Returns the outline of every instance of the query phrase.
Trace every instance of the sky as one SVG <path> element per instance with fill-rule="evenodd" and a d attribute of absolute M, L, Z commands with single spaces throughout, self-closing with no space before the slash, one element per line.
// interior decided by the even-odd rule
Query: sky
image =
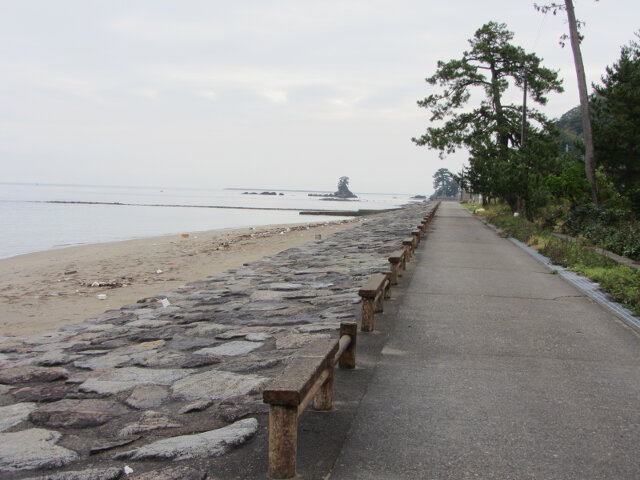
<path fill-rule="evenodd" d="M 438 91 L 423 80 L 435 72 L 437 61 L 460 58 L 474 32 L 488 21 L 504 22 L 515 35 L 513 43 L 538 54 L 564 81 L 565 93 L 552 95 L 541 110 L 554 119 L 579 103 L 571 48 L 558 46 L 559 37 L 568 31 L 565 14 L 541 15 L 529 0 L 390 1 L 368 0 L 254 0 L 174 0 L 0 0 L 0 182 L 217 188 L 305 189 L 334 190 L 340 176 L 349 176 L 352 191 L 423 194 L 432 193 L 433 173 L 441 167 L 457 173 L 467 159 L 464 151 L 441 160 L 436 151 L 414 145 L 410 138 L 422 135 L 430 123 L 428 112 L 416 106 L 416 101 Z M 640 3 L 636 0 L 574 0 L 577 16 L 585 22 L 582 50 L 588 83 L 597 82 L 604 70 L 618 59 L 621 46 L 629 43 L 640 28 Z M 506 99 L 519 102 L 522 94 L 514 90 Z"/>

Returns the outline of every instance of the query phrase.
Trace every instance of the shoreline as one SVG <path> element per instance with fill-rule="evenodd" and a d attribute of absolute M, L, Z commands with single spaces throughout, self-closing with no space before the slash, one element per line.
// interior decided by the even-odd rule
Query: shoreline
<path fill-rule="evenodd" d="M 106 243 L 79 245 L 19 255 L 0 259 L 0 337 L 17 337 L 41 334 L 55 330 L 64 325 L 79 322 L 110 309 L 115 309 L 143 298 L 175 290 L 186 283 L 206 277 L 314 240 L 318 234 L 324 237 L 356 225 L 358 219 L 327 222 L 307 222 L 246 228 L 235 228 L 196 232 L 185 237 L 181 234 L 151 237 Z M 103 300 L 97 295 L 107 295 Z"/>

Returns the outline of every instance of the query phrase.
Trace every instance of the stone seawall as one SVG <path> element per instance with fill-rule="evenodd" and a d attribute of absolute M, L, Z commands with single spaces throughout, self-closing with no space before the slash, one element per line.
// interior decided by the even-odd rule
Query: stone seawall
<path fill-rule="evenodd" d="M 318 338 L 336 336 L 340 321 L 358 317 L 358 289 L 371 274 L 388 270 L 387 255 L 401 247 L 401 243 L 431 210 L 432 204 L 421 204 L 366 218 L 360 225 L 314 242 L 187 285 L 174 292 L 163 293 L 60 329 L 57 333 L 23 340 L 0 338 L 0 477 L 9 479 L 36 478 L 59 479 L 115 479 L 126 477 L 125 467 L 135 472 L 126 478 L 225 478 L 208 471 L 207 459 L 223 456 L 268 426 L 267 406 L 262 403 L 261 391 L 266 382 L 280 373 L 296 351 Z"/>

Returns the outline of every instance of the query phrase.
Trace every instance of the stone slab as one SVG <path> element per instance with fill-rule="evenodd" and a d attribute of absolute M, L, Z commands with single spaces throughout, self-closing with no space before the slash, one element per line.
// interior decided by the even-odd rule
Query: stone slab
<path fill-rule="evenodd" d="M 203 355 L 226 356 L 234 356 L 245 355 L 262 347 L 263 343 L 250 341 L 231 341 L 216 347 L 206 348 L 195 351 L 194 354 Z"/>
<path fill-rule="evenodd" d="M 172 385 L 172 394 L 174 398 L 190 401 L 209 400 L 222 400 L 240 395 L 244 395 L 257 390 L 269 380 L 260 376 L 248 374 L 239 374 L 217 370 L 212 370 L 197 374 L 177 381 Z"/>
<path fill-rule="evenodd" d="M 85 381 L 79 386 L 79 390 L 85 392 L 93 392 L 101 394 L 112 394 L 124 391 L 131 390 L 136 387 L 144 385 L 168 385 L 195 372 L 190 369 L 151 369 L 135 367 L 127 367 L 109 371 L 94 378 L 90 378 Z"/>
<path fill-rule="evenodd" d="M 225 454 L 233 448 L 243 444 L 255 434 L 258 428 L 257 419 L 249 418 L 219 429 L 213 430 L 198 434 L 173 437 L 162 440 L 116 455 L 116 459 L 146 460 L 151 459 L 165 459 L 184 460 L 194 458 L 218 457 Z"/>
<path fill-rule="evenodd" d="M 65 399 L 39 407 L 31 412 L 29 418 L 34 424 L 56 428 L 84 428 L 98 426 L 106 423 L 116 417 L 126 413 L 128 410 L 119 403 L 112 401 L 96 399 Z"/>
<path fill-rule="evenodd" d="M 38 428 L 33 428 L 24 431 L 0 434 L 0 471 L 10 472 L 22 470 L 47 469 L 64 466 L 78 459 L 78 453 L 55 444 L 61 439 L 61 434 L 57 432 Z"/>
<path fill-rule="evenodd" d="M 36 403 L 24 402 L 11 405 L 0 407 L 0 433 L 23 421 L 28 419 L 29 415 L 36 407 Z"/>

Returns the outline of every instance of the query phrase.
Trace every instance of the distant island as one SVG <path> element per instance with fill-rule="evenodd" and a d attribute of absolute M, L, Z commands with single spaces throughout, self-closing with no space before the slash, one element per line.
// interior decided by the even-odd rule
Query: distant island
<path fill-rule="evenodd" d="M 282 193 L 278 193 L 274 192 L 264 191 L 260 193 L 256 192 L 250 192 L 247 191 L 243 192 L 243 195 L 273 195 L 271 196 L 280 195 L 285 195 Z"/>
<path fill-rule="evenodd" d="M 314 197 L 321 197 L 321 200 L 327 200 L 346 201 L 358 198 L 354 193 L 350 191 L 349 186 L 349 177 L 344 176 L 340 178 L 338 184 L 338 189 L 335 193 L 321 194 L 316 194 L 310 193 L 309 196 Z"/>

